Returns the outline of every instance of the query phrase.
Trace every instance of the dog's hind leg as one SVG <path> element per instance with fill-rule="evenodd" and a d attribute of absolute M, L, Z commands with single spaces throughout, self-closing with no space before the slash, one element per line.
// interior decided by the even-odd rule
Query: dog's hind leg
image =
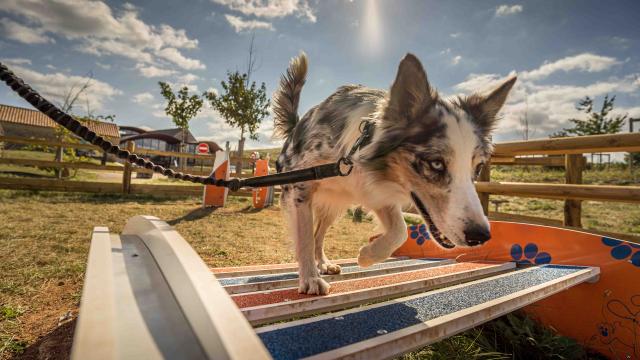
<path fill-rule="evenodd" d="M 400 246 L 405 242 L 407 235 L 407 229 L 400 206 L 391 206 L 375 210 L 377 216 L 384 229 L 384 233 L 376 238 L 369 244 L 361 248 L 358 259 L 359 266 L 366 267 L 385 260 Z"/>
<path fill-rule="evenodd" d="M 320 277 L 315 260 L 313 225 L 313 220 L 311 192 L 310 186 L 300 185 L 294 185 L 291 193 L 287 196 L 290 200 L 286 207 L 289 219 L 290 232 L 296 245 L 296 252 L 299 269 L 299 293 L 324 295 L 328 293 L 330 287 L 328 283 Z"/>
<path fill-rule="evenodd" d="M 314 206 L 314 215 L 315 229 L 314 233 L 315 245 L 315 257 L 320 274 L 338 274 L 342 271 L 339 265 L 331 263 L 324 251 L 323 242 L 326 231 L 342 212 L 344 208 L 327 205 L 323 205 L 319 206 Z"/>

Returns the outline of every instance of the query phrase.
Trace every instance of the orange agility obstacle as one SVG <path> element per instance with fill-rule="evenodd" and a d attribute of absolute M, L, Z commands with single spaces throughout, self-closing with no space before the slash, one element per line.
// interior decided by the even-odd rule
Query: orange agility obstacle
<path fill-rule="evenodd" d="M 109 234 L 107 228 L 95 228 L 73 347 L 73 358 L 80 359 L 99 353 L 111 358 L 171 358 L 290 359 L 389 358 L 440 340 L 518 309 L 522 309 L 546 325 L 611 358 L 640 359 L 640 245 L 584 232 L 543 226 L 492 221 L 492 240 L 479 247 L 444 251 L 431 240 L 424 225 L 410 225 L 406 243 L 387 261 L 365 268 L 358 267 L 354 259 L 337 260 L 342 266 L 342 274 L 325 276 L 332 286 L 329 294 L 324 296 L 298 294 L 296 264 L 275 264 L 209 269 L 175 230 L 157 218 L 137 216 L 128 222 L 121 235 Z"/>

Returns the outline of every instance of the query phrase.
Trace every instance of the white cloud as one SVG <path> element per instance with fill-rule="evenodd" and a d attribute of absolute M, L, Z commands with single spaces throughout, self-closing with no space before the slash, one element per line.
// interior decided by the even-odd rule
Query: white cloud
<path fill-rule="evenodd" d="M 5 36 L 10 39 L 27 44 L 35 44 L 54 43 L 55 40 L 45 35 L 44 31 L 41 29 L 28 27 L 7 18 L 0 18 L 0 32 Z"/>
<path fill-rule="evenodd" d="M 452 57 L 452 61 L 451 61 L 453 65 L 457 65 L 461 61 L 462 57 L 459 55 Z"/>
<path fill-rule="evenodd" d="M 602 56 L 590 53 L 583 53 L 576 55 L 563 58 L 553 62 L 546 63 L 534 70 L 522 73 L 522 77 L 531 80 L 539 80 L 545 78 L 554 73 L 560 71 L 568 72 L 570 71 L 577 70 L 589 72 L 598 72 L 606 70 L 616 65 L 621 63 L 612 57 Z"/>
<path fill-rule="evenodd" d="M 234 29 L 238 33 L 245 31 L 251 30 L 262 29 L 273 31 L 275 30 L 272 24 L 268 22 L 256 20 L 247 20 L 237 16 L 226 14 L 225 17 L 227 21 Z"/>
<path fill-rule="evenodd" d="M 165 24 L 157 25 L 149 25 L 139 18 L 136 7 L 126 3 L 120 11 L 113 12 L 111 7 L 102 1 L 94 0 L 79 2 L 71 1 L 2 0 L 2 11 L 16 15 L 21 19 L 21 23 L 2 18 L 2 27 L 5 33 L 9 30 L 8 37 L 22 42 L 39 43 L 55 41 L 50 35 L 54 35 L 78 42 L 74 49 L 98 56 L 106 55 L 121 56 L 156 66 L 168 61 L 188 70 L 206 68 L 199 60 L 186 57 L 179 49 L 194 49 L 198 47 L 198 40 L 189 38 L 184 29 L 177 29 Z"/>
<path fill-rule="evenodd" d="M 199 77 L 191 73 L 187 73 L 178 77 L 177 80 L 180 83 L 189 84 L 194 82 L 195 81 L 200 79 Z"/>
<path fill-rule="evenodd" d="M 168 47 L 170 48 L 165 48 L 158 51 L 157 55 L 169 61 L 174 63 L 183 68 L 188 70 L 201 69 L 206 69 L 205 65 L 196 59 L 192 59 L 185 57 L 175 48 Z"/>
<path fill-rule="evenodd" d="M 545 136 L 562 128 L 569 126 L 568 119 L 584 116 L 575 108 L 576 102 L 588 95 L 593 98 L 600 98 L 606 94 L 632 94 L 640 91 L 640 81 L 637 74 L 633 74 L 620 78 L 611 78 L 582 86 L 563 84 L 540 84 L 536 81 L 546 78 L 549 74 L 559 70 L 568 71 L 601 71 L 619 62 L 614 58 L 600 57 L 590 54 L 586 57 L 574 57 L 579 60 L 565 61 L 567 58 L 550 63 L 533 70 L 522 72 L 512 91 L 502 111 L 504 117 L 499 124 L 497 132 L 499 141 L 501 136 L 516 137 L 521 127 L 520 122 L 526 115 L 529 121 L 531 128 L 536 130 L 536 136 Z M 494 88 L 507 78 L 499 74 L 471 74 L 462 82 L 456 85 L 454 89 L 467 93 L 479 92 L 484 93 Z M 616 112 L 635 114 L 640 111 L 640 107 L 624 109 L 619 107 Z M 564 65 L 558 68 L 557 63 Z"/>
<path fill-rule="evenodd" d="M 154 95 L 149 92 L 144 92 L 137 94 L 135 94 L 132 100 L 135 103 L 141 104 L 145 103 L 149 103 L 154 100 Z"/>
<path fill-rule="evenodd" d="M 2 61 L 8 64 L 15 65 L 31 65 L 31 60 L 24 58 L 3 58 Z"/>
<path fill-rule="evenodd" d="M 454 38 L 459 38 L 462 34 L 461 32 L 457 32 L 455 33 L 450 33 L 449 35 L 450 37 L 456 39 Z"/>
<path fill-rule="evenodd" d="M 62 103 L 64 96 L 72 89 L 76 89 L 89 81 L 90 87 L 80 97 L 76 104 L 76 107 L 82 107 L 88 104 L 92 110 L 99 110 L 103 108 L 105 101 L 123 93 L 105 82 L 96 79 L 92 79 L 86 76 L 68 75 L 60 72 L 44 74 L 30 69 L 23 66 L 14 66 L 14 72 L 45 97 L 55 102 Z M 77 113 L 74 108 L 74 112 Z"/>
<path fill-rule="evenodd" d="M 495 16 L 500 17 L 514 14 L 519 13 L 523 11 L 523 6 L 518 4 L 514 5 L 501 5 L 496 8 L 495 12 Z"/>
<path fill-rule="evenodd" d="M 265 18 L 281 18 L 293 15 L 300 18 L 305 18 L 311 22 L 316 22 L 317 18 L 307 0 L 211 0 L 215 3 L 223 5 L 231 10 L 239 12 L 244 15 Z"/>
<path fill-rule="evenodd" d="M 142 76 L 149 78 L 158 77 L 166 77 L 172 75 L 177 72 L 173 70 L 160 68 L 152 65 L 136 64 L 136 68 Z"/>
<path fill-rule="evenodd" d="M 111 65 L 109 64 L 104 64 L 100 62 L 96 62 L 96 65 L 101 68 L 105 70 L 107 70 L 111 69 Z"/>

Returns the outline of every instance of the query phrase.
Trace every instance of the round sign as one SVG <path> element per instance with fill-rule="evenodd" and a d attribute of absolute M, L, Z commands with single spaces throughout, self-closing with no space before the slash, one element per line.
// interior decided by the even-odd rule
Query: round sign
<path fill-rule="evenodd" d="M 209 148 L 208 144 L 204 143 L 200 143 L 197 147 L 198 154 L 199 153 L 204 154 L 208 154 L 209 152 Z"/>

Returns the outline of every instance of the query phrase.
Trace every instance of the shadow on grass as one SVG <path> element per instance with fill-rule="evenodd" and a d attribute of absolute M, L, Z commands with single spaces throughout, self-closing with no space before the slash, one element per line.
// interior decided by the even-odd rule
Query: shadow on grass
<path fill-rule="evenodd" d="M 201 219 L 208 216 L 218 209 L 215 207 L 210 207 L 202 208 L 204 207 L 199 207 L 178 218 L 171 220 L 167 221 L 168 224 L 174 226 L 184 221 L 192 221 Z"/>
<path fill-rule="evenodd" d="M 243 213 L 247 214 L 258 213 L 265 209 L 264 208 L 260 209 L 255 208 L 251 205 L 248 206 L 238 211 L 239 213 Z"/>
<path fill-rule="evenodd" d="M 76 320 L 73 320 L 62 325 L 56 328 L 51 332 L 40 338 L 34 343 L 28 346 L 23 353 L 14 355 L 13 359 L 27 359 L 31 360 L 42 359 L 52 360 L 65 359 L 69 359 L 70 357 L 74 329 L 76 324 Z"/>

